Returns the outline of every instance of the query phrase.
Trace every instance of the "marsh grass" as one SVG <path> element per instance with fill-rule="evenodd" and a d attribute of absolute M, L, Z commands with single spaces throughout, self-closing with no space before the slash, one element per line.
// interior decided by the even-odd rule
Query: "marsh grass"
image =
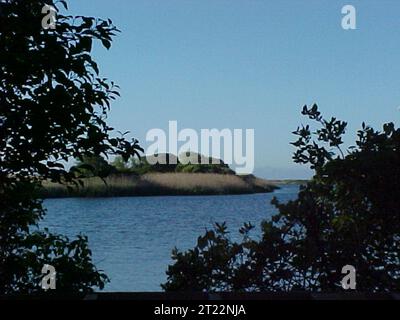
<path fill-rule="evenodd" d="M 43 182 L 43 197 L 48 198 L 73 197 L 106 197 L 129 196 L 173 195 L 207 195 L 230 194 L 243 194 L 274 191 L 275 187 L 265 180 L 257 178 L 253 176 L 240 176 L 228 174 L 190 173 L 150 173 L 139 176 L 138 175 L 124 174 L 114 175 L 107 177 L 104 181 L 98 177 L 90 178 L 83 179 L 83 187 L 70 186 L 69 191 L 67 186 L 48 182 Z"/>

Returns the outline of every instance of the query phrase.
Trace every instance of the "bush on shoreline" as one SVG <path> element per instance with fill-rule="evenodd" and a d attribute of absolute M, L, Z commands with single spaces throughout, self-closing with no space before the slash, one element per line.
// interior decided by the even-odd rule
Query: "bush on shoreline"
<path fill-rule="evenodd" d="M 243 237 L 241 242 L 232 242 L 226 224 L 216 224 L 215 228 L 200 236 L 195 248 L 185 251 L 173 250 L 172 256 L 174 263 L 167 268 L 168 280 L 162 287 L 168 291 L 262 291 L 286 291 L 303 290 L 321 292 L 344 292 L 340 282 L 343 278 L 342 268 L 347 265 L 355 266 L 357 280 L 356 289 L 362 292 L 395 292 L 400 290 L 400 131 L 392 123 L 385 124 L 382 131 L 377 131 L 365 125 L 359 130 L 356 145 L 345 153 L 341 148 L 346 123 L 335 119 L 323 120 L 316 105 L 309 109 L 305 106 L 302 113 L 321 126 L 312 133 L 309 125 L 298 128 L 294 133 L 299 139 L 292 144 L 298 148 L 294 155 L 294 162 L 308 164 L 315 170 L 314 178 L 301 188 L 297 199 L 281 204 L 276 198 L 272 202 L 280 212 L 261 223 L 262 239 L 254 239 L 250 233 L 254 227 L 246 223 L 239 231 Z"/>

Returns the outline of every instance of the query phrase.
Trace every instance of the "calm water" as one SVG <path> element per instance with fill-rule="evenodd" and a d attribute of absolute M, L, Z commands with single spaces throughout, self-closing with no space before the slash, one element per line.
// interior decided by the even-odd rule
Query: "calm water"
<path fill-rule="evenodd" d="M 275 208 L 269 204 L 274 195 L 283 202 L 296 197 L 298 186 L 286 186 L 281 189 L 269 194 L 218 196 L 189 196 L 106 198 L 84 199 L 80 198 L 62 199 L 50 199 L 45 201 L 45 205 L 48 210 L 47 216 L 40 227 L 48 227 L 50 231 L 65 234 L 72 237 L 81 233 L 89 236 L 89 243 L 93 253 L 94 261 L 98 268 L 104 270 L 112 281 L 106 286 L 106 291 L 160 291 L 160 284 L 166 281 L 165 270 L 172 261 L 170 257 L 171 249 L 175 247 L 182 249 L 192 248 L 196 243 L 197 237 L 204 233 L 205 229 L 211 227 L 214 222 L 227 222 L 233 237 L 238 234 L 237 230 L 243 223 L 249 221 L 258 227 L 261 220 L 269 217 L 275 212 Z"/>

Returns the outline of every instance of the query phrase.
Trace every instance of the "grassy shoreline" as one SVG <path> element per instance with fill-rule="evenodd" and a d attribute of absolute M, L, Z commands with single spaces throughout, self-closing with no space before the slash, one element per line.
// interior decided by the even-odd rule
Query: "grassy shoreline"
<path fill-rule="evenodd" d="M 251 175 L 247 176 L 242 176 L 227 174 L 201 173 L 150 173 L 145 175 L 123 174 L 112 175 L 108 177 L 104 181 L 99 178 L 88 178 L 83 180 L 85 186 L 73 187 L 71 191 L 64 185 L 46 182 L 43 185 L 42 198 L 89 197 L 113 197 L 136 196 L 156 196 L 179 195 L 217 195 L 240 194 L 269 193 L 280 187 L 268 181 Z"/>

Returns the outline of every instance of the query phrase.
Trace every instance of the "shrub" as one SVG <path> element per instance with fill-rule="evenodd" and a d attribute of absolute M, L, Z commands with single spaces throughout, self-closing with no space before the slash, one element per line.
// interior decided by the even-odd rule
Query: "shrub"
<path fill-rule="evenodd" d="M 315 104 L 312 108 L 304 107 L 302 113 L 321 126 L 313 132 L 308 125 L 298 128 L 294 133 L 299 139 L 292 144 L 298 148 L 293 157 L 295 162 L 307 164 L 316 171 L 313 179 L 301 188 L 297 200 L 281 203 L 276 198 L 272 202 L 280 212 L 262 223 L 262 238 L 256 241 L 250 236 L 251 226 L 247 224 L 240 231 L 244 239 L 240 242 L 231 241 L 225 225 L 219 225 L 199 238 L 196 248 L 184 252 L 174 249 L 172 257 L 175 263 L 167 268 L 168 281 L 162 286 L 166 291 L 183 290 L 227 291 L 289 291 L 297 289 L 315 291 L 332 291 L 341 290 L 342 266 L 353 265 L 357 273 L 357 289 L 361 291 L 400 291 L 400 129 L 396 129 L 392 123 L 385 124 L 382 131 L 377 131 L 363 124 L 355 145 L 344 152 L 342 148 L 342 137 L 345 132 L 346 123 L 333 118 L 327 122 L 321 116 Z"/>
<path fill-rule="evenodd" d="M 38 279 L 43 263 L 56 266 L 57 276 L 56 293 L 81 294 L 92 291 L 94 287 L 103 288 L 107 278 L 92 262 L 86 238 L 81 236 L 72 241 L 65 237 L 52 234 L 45 230 L 38 232 L 33 231 L 45 213 L 37 191 L 43 181 L 78 184 L 76 167 L 69 171 L 63 166 L 69 158 L 83 159 L 116 154 L 126 159 L 136 154 L 140 149 L 136 140 L 129 142 L 123 137 L 111 137 L 111 129 L 105 121 L 111 103 L 119 94 L 115 85 L 100 77 L 98 66 L 91 56 L 93 42 L 99 41 L 107 48 L 111 47 L 112 38 L 118 31 L 111 21 L 85 17 L 74 17 L 62 15 L 57 5 L 67 7 L 66 1 L 40 0 L 0 1 L 0 68 L 1 72 L 0 93 L 0 294 L 42 293 Z M 56 29 L 43 30 L 41 22 L 42 9 L 47 4 L 58 9 Z"/>

